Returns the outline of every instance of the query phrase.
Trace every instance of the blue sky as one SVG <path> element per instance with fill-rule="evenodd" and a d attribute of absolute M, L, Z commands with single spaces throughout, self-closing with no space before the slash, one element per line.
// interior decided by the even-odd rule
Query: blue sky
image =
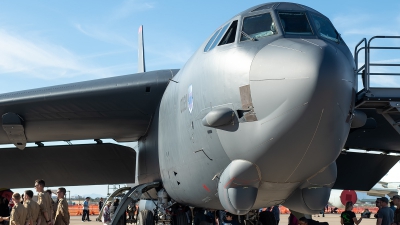
<path fill-rule="evenodd" d="M 212 1 L 185 1 L 181 0 L 145 1 L 140 0 L 122 1 L 115 0 L 111 1 L 88 0 L 82 1 L 27 1 L 0 1 L 0 65 L 1 93 L 114 76 L 135 73 L 137 69 L 137 30 L 140 25 L 144 25 L 146 66 L 148 70 L 181 68 L 191 55 L 213 32 L 216 28 L 236 14 L 248 8 L 266 2 L 253 0 L 239 1 L 226 0 Z M 400 0 L 376 1 L 353 0 L 349 1 L 340 0 L 330 1 L 305 0 L 303 1 L 293 1 L 313 8 L 329 17 L 352 51 L 356 43 L 364 37 L 368 38 L 375 35 L 400 35 Z M 378 52 L 373 60 L 400 63 L 400 55 L 389 54 L 385 52 Z M 380 77 L 373 80 L 373 85 L 380 86 L 400 85 L 399 81 L 393 77 Z M 106 193 L 106 186 L 75 189 L 76 194 Z M 391 41 L 380 42 L 387 45 L 400 45 L 400 41 Z"/>

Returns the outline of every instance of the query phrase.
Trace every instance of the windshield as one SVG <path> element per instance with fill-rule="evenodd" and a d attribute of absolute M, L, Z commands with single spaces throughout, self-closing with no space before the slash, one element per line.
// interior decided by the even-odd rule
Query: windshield
<path fill-rule="evenodd" d="M 218 31 L 217 30 L 207 44 L 204 50 L 204 52 L 206 52 L 210 50 L 210 47 L 214 42 L 217 36 L 221 30 L 220 28 Z"/>
<path fill-rule="evenodd" d="M 279 12 L 279 16 L 282 26 L 282 27 L 286 34 L 292 34 L 311 35 L 312 31 L 306 15 L 305 13 L 301 12 Z"/>
<path fill-rule="evenodd" d="M 231 24 L 226 24 L 223 28 L 219 29 L 213 36 L 207 44 L 204 50 L 204 52 L 210 51 L 211 50 L 215 47 L 216 47 L 222 37 L 226 31 L 228 27 Z"/>
<path fill-rule="evenodd" d="M 251 40 L 255 40 L 266 37 L 271 35 L 276 34 L 275 24 L 274 23 L 271 17 L 270 13 L 267 13 L 263 14 L 247 17 L 243 20 L 243 24 L 241 37 L 241 41 Z"/>
<path fill-rule="evenodd" d="M 319 36 L 338 42 L 339 40 L 339 36 L 332 24 L 331 25 L 330 21 L 324 18 L 314 15 L 312 15 L 316 28 L 316 32 Z"/>

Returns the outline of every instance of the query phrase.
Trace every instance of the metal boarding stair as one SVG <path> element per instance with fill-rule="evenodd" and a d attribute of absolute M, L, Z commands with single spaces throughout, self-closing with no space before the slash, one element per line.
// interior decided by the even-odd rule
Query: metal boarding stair
<path fill-rule="evenodd" d="M 103 203 L 103 207 L 100 209 L 98 217 L 97 216 L 96 221 L 101 221 L 102 216 L 103 212 L 103 210 L 105 207 L 107 202 L 109 201 L 113 202 L 114 198 L 132 189 L 130 188 L 132 187 L 123 187 L 121 188 L 120 188 L 116 190 L 109 196 L 108 197 Z"/>
<path fill-rule="evenodd" d="M 398 76 L 400 73 L 384 73 L 370 72 L 371 67 L 400 67 L 400 64 L 392 63 L 370 63 L 371 50 L 400 50 L 400 47 L 387 47 L 371 46 L 371 41 L 378 39 L 400 39 L 400 36 L 374 36 L 368 40 L 365 38 L 360 41 L 355 47 L 354 56 L 356 67 L 355 74 L 361 77 L 364 88 L 357 93 L 355 107 L 357 109 L 375 109 L 377 114 L 382 115 L 393 127 L 400 135 L 400 87 L 394 88 L 371 87 L 370 82 L 371 76 L 381 75 L 384 76 Z M 358 66 L 359 60 L 359 53 L 363 51 L 365 53 L 364 64 L 360 67 Z M 369 125 L 367 120 L 366 126 L 372 126 L 373 121 L 370 121 Z"/>
<path fill-rule="evenodd" d="M 133 201 L 135 202 L 139 201 L 142 195 L 142 194 L 146 193 L 150 199 L 150 195 L 147 192 L 152 189 L 160 187 L 160 182 L 152 182 L 150 183 L 141 184 L 131 188 L 127 188 L 128 191 L 121 200 L 116 210 L 115 209 L 114 217 L 112 220 L 111 225 L 125 225 L 126 223 L 126 216 L 125 212 L 128 207 L 129 203 Z"/>

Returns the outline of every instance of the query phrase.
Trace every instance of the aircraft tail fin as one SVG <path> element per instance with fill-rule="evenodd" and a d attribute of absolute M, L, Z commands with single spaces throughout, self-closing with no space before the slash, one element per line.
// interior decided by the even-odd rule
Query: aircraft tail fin
<path fill-rule="evenodd" d="M 139 28 L 138 33 L 138 72 L 146 72 L 145 65 L 144 52 L 144 48 L 143 31 L 143 26 L 142 24 Z"/>

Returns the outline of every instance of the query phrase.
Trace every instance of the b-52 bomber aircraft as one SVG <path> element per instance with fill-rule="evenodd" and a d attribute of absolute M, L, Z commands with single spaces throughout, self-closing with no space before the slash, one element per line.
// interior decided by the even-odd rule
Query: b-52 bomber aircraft
<path fill-rule="evenodd" d="M 22 167 L 17 171 L 3 164 L 2 172 L 9 175 L 0 184 L 9 187 L 28 187 L 38 177 L 43 178 L 50 186 L 69 185 L 87 185 L 111 183 L 134 183 L 136 171 L 138 185 L 127 192 L 117 211 L 117 217 L 123 214 L 129 201 L 138 201 L 141 197 L 158 198 L 157 218 L 165 218 L 166 209 L 174 203 L 212 209 L 224 209 L 235 214 L 246 214 L 252 209 L 281 204 L 294 211 L 310 214 L 320 211 L 327 204 L 331 188 L 369 190 L 399 159 L 386 154 L 376 155 L 346 152 L 351 148 L 380 150 L 385 153 L 399 151 L 399 135 L 392 125 L 398 116 L 395 102 L 400 96 L 400 91 L 396 89 L 387 90 L 370 88 L 369 83 L 369 59 L 370 41 L 362 40 L 355 50 L 355 58 L 328 18 L 314 9 L 299 4 L 275 2 L 255 6 L 236 15 L 216 29 L 180 70 L 175 69 L 145 72 L 144 51 L 140 48 L 139 73 L 135 74 L 4 94 L 0 94 L 0 109 L 3 131 L 0 135 L 0 144 L 14 144 L 18 149 L 1 149 L 1 159 L 18 159 Z M 94 139 L 98 144 L 43 147 L 43 142 Z M 119 142 L 138 141 L 138 157 L 133 149 L 116 144 L 101 144 L 101 139 L 111 138 Z M 365 50 L 365 66 L 358 67 L 358 54 Z M 86 162 L 72 169 L 69 163 L 78 157 Z M 364 90 L 357 91 L 358 74 L 363 76 Z M 104 163 L 114 164 L 109 170 L 102 170 Z M 27 143 L 37 143 L 38 147 L 25 148 Z M 139 40 L 142 46 L 142 29 Z M 61 161 L 57 155 L 64 155 Z"/>

